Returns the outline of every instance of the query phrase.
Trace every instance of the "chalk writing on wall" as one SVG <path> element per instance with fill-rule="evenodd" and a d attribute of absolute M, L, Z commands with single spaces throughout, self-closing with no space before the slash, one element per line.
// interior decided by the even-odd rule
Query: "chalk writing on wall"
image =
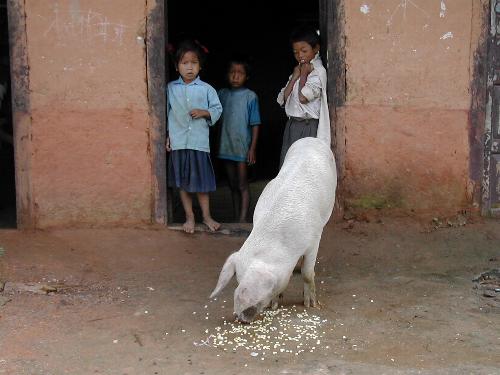
<path fill-rule="evenodd" d="M 120 22 L 113 22 L 105 15 L 90 9 L 85 11 L 72 9 L 61 10 L 57 2 L 53 7 L 51 16 L 48 20 L 48 26 L 43 34 L 44 37 L 54 38 L 59 42 L 73 41 L 76 38 L 85 43 L 92 44 L 96 42 L 107 43 L 115 43 L 120 45 L 123 43 L 128 27 Z"/>
<path fill-rule="evenodd" d="M 391 14 L 387 21 L 387 26 L 389 27 L 393 24 L 396 17 L 400 17 L 403 23 L 406 23 L 407 17 L 410 9 L 415 10 L 426 17 L 426 18 L 430 18 L 429 14 L 414 1 L 410 0 L 399 0 L 399 2 Z"/>

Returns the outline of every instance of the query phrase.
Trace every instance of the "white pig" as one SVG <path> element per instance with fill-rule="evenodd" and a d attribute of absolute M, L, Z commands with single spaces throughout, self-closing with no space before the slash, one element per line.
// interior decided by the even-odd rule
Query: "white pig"
<path fill-rule="evenodd" d="M 304 306 L 315 306 L 317 302 L 315 290 L 314 271 L 318 249 L 323 229 L 330 217 L 334 206 L 337 178 L 335 161 L 328 142 L 318 138 L 307 137 L 297 141 L 289 148 L 282 167 L 277 177 L 270 181 L 263 191 L 256 205 L 253 220 L 253 229 L 241 249 L 228 257 L 221 271 L 218 282 L 210 298 L 217 296 L 236 273 L 238 284 L 234 294 L 234 311 L 240 321 L 250 322 L 270 304 L 274 310 L 278 305 L 278 297 L 285 289 L 300 257 L 304 256 L 301 271 L 304 283 Z"/>

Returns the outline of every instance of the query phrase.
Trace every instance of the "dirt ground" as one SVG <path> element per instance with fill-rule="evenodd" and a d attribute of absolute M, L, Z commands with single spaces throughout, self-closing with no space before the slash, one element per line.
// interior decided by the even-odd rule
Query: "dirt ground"
<path fill-rule="evenodd" d="M 120 229 L 80 229 L 27 232 L 11 230 L 0 231 L 0 280 L 6 282 L 0 297 L 0 374 L 267 374 L 500 374 L 500 296 L 485 297 L 471 280 L 480 273 L 500 267 L 500 221 L 477 219 L 464 225 L 433 228 L 432 223 L 403 218 L 330 223 L 324 231 L 316 267 L 316 280 L 321 308 L 309 309 L 308 313 L 320 317 L 323 336 L 313 352 L 307 350 L 297 355 L 286 352 L 255 354 L 245 349 L 199 344 L 231 315 L 234 282 L 216 302 L 208 299 L 225 258 L 245 241 L 245 237 L 200 233 L 190 236 L 178 231 L 150 228 Z M 300 310 L 301 284 L 299 275 L 294 275 L 284 296 L 284 307 Z M 45 287 L 48 291 L 57 288 L 56 293 L 38 294 L 21 290 Z"/>

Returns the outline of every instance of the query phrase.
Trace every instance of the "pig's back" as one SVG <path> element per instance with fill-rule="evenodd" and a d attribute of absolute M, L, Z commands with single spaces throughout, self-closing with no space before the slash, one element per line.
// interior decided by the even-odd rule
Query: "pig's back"
<path fill-rule="evenodd" d="M 330 216 L 334 206 L 336 183 L 337 179 L 335 161 L 329 146 L 323 141 L 317 138 L 307 137 L 297 141 L 290 147 L 280 171 L 276 178 L 270 181 L 262 193 L 255 208 L 254 219 L 254 231 L 266 231 L 272 236 L 290 236 L 308 242 L 312 236 L 319 235 Z"/>

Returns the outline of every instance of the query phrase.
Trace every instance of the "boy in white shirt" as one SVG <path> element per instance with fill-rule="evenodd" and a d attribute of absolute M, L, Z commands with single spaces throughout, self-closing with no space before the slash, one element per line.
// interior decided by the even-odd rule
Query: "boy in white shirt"
<path fill-rule="evenodd" d="M 278 103 L 285 108 L 285 112 L 289 118 L 285 128 L 280 159 L 280 169 L 289 147 L 298 139 L 306 137 L 316 137 L 318 133 L 318 124 L 321 128 L 320 132 L 330 133 L 328 110 L 326 99 L 326 71 L 319 56 L 320 40 L 318 33 L 312 28 L 302 27 L 294 30 L 291 35 L 290 40 L 295 58 L 298 63 L 284 88 L 280 92 L 277 99 Z"/>

